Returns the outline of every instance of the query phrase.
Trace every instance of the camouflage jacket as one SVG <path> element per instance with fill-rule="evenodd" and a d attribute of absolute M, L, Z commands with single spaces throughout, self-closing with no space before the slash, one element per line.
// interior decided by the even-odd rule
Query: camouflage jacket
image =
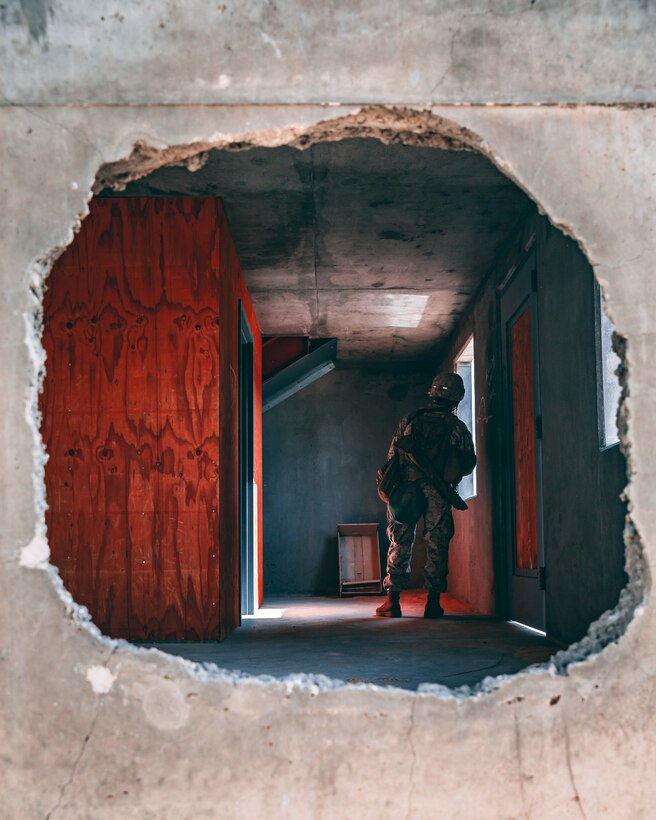
<path fill-rule="evenodd" d="M 448 433 L 448 449 L 458 451 L 464 475 L 471 473 L 476 465 L 476 458 L 472 436 L 464 423 L 454 415 L 453 411 L 438 407 L 430 407 L 404 417 L 397 428 L 389 448 L 388 458 L 391 458 L 400 440 L 411 436 L 416 443 L 424 459 L 439 471 L 447 450 L 446 436 Z M 402 450 L 399 450 L 401 463 L 407 480 L 422 479 L 425 475 L 412 464 Z"/>

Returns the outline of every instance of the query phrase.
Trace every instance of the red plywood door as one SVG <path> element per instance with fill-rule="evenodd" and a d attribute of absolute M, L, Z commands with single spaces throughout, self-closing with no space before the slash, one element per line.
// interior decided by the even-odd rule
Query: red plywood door
<path fill-rule="evenodd" d="M 513 430 L 515 527 L 514 540 L 514 564 L 516 568 L 535 570 L 538 566 L 537 501 L 536 488 L 535 425 L 533 386 L 533 365 L 531 307 L 527 304 L 512 324 L 510 330 L 511 393 L 512 403 Z"/>
<path fill-rule="evenodd" d="M 53 561 L 75 599 L 88 607 L 95 623 L 108 635 L 142 640 L 215 638 L 229 631 L 230 624 L 219 630 L 219 220 L 223 218 L 218 200 L 202 198 L 95 199 L 77 237 L 53 268 L 44 302 L 44 344 L 47 354 L 46 376 L 42 398 L 43 435 L 50 458 L 46 467 L 47 521 Z"/>
<path fill-rule="evenodd" d="M 509 551 L 508 570 L 508 607 L 510 618 L 542 630 L 545 625 L 545 601 L 544 588 L 545 564 L 542 545 L 541 488 L 541 418 L 539 402 L 539 359 L 537 347 L 537 272 L 535 254 L 530 254 L 502 294 L 500 302 L 502 329 L 502 363 L 506 387 L 504 423 L 506 438 L 504 449 L 509 456 L 506 480 L 506 526 Z"/>

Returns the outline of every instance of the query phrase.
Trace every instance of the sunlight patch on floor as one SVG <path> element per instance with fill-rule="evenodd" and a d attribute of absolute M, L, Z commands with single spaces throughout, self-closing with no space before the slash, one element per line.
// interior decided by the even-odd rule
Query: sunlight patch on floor
<path fill-rule="evenodd" d="M 242 615 L 242 620 L 256 620 L 275 619 L 279 619 L 283 617 L 286 611 L 286 608 L 262 608 L 257 610 L 254 614 L 246 615 Z"/>

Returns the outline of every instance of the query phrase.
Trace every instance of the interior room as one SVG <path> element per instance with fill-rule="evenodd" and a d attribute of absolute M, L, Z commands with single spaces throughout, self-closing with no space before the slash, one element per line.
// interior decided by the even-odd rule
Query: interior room
<path fill-rule="evenodd" d="M 577 244 L 552 225 L 520 189 L 480 153 L 350 139 L 309 146 L 209 151 L 195 168 L 169 166 L 98 195 L 73 242 L 54 266 L 44 306 L 44 344 L 48 357 L 41 406 L 46 449 L 47 520 L 52 556 L 66 586 L 106 635 L 250 674 L 322 674 L 342 680 L 415 689 L 423 683 L 474 685 L 489 675 L 511 674 L 579 640 L 598 616 L 614 606 L 625 583 L 623 546 L 625 462 L 617 441 L 618 357 L 593 270 Z M 467 389 L 457 412 L 472 434 L 479 462 L 458 489 L 470 509 L 456 512 L 443 620 L 423 620 L 425 543 L 417 536 L 400 620 L 375 618 L 387 556 L 386 508 L 377 495 L 375 478 L 400 419 L 428 403 L 427 392 L 435 373 L 458 371 Z M 358 538 L 368 577 L 357 577 L 350 539 Z M 370 525 L 365 548 L 350 526 Z"/>

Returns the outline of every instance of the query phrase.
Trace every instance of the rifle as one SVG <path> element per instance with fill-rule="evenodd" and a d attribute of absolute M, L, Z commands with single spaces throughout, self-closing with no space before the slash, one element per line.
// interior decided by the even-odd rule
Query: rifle
<path fill-rule="evenodd" d="M 465 502 L 445 480 L 430 466 L 422 462 L 421 458 L 417 458 L 411 451 L 405 448 L 404 443 L 407 447 L 412 442 L 401 439 L 397 442 L 397 448 L 403 451 L 408 458 L 433 484 L 442 497 L 458 510 L 467 510 L 468 506 Z M 409 436 L 404 439 L 413 439 Z"/>

